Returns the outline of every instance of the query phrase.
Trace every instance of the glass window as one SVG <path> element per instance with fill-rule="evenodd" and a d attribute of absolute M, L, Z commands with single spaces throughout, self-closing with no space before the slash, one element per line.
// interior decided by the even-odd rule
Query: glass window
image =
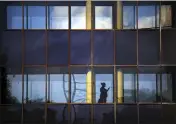
<path fill-rule="evenodd" d="M 7 97 L 10 97 L 11 101 L 9 102 L 13 104 L 18 103 L 22 103 L 22 75 L 17 74 L 19 75 L 14 75 L 10 74 L 12 75 L 8 75 L 8 77 L 7 77 L 9 81 L 9 87 L 8 88 L 10 89 L 10 93 L 6 95 L 11 95 Z"/>
<path fill-rule="evenodd" d="M 172 97 L 173 99 L 172 92 L 173 94 L 172 90 L 173 90 L 172 86 L 173 88 L 172 84 L 173 80 L 172 82 L 172 75 L 170 74 L 162 74 L 162 81 L 160 81 L 160 77 L 159 73 L 157 76 L 158 82 L 158 92 L 159 100 L 162 94 L 162 102 L 172 102 Z M 162 93 L 161 95 L 160 89 L 161 83 L 162 85 Z"/>
<path fill-rule="evenodd" d="M 56 103 L 66 103 L 68 99 L 67 96 L 68 98 L 68 74 L 51 74 L 49 80 L 50 78 L 50 83 L 48 84 L 49 92 L 49 100 L 50 98 L 49 102 Z"/>
<path fill-rule="evenodd" d="M 113 103 L 114 99 L 113 101 L 113 82 L 114 78 L 113 77 L 113 72 L 114 74 L 113 68 L 109 67 L 96 67 L 98 68 L 94 68 L 95 80 L 95 89 L 96 103 Z"/>
<path fill-rule="evenodd" d="M 22 10 L 22 6 L 8 6 L 7 9 L 7 29 L 22 29 L 23 27 L 23 23 L 22 25 L 23 21 L 22 18 L 23 20 Z M 24 7 L 24 27 L 26 30 L 26 7 Z"/>
<path fill-rule="evenodd" d="M 138 6 L 138 27 L 139 29 L 144 28 L 154 28 L 155 26 L 155 6 Z"/>
<path fill-rule="evenodd" d="M 110 6 L 96 6 L 95 9 L 95 29 L 112 29 L 113 26 L 112 21 L 112 7 Z"/>
<path fill-rule="evenodd" d="M 86 98 L 87 100 L 86 95 L 87 97 L 87 90 L 90 88 L 87 88 L 88 84 L 87 84 L 87 78 L 88 68 L 86 67 L 79 68 L 81 67 L 77 68 L 72 68 L 71 71 L 71 102 L 76 103 L 85 103 L 87 102 Z M 90 82 L 88 82 L 88 83 L 92 83 Z"/>
<path fill-rule="evenodd" d="M 45 6 L 28 6 L 28 29 L 45 29 L 46 27 L 46 19 Z"/>
<path fill-rule="evenodd" d="M 167 27 L 172 26 L 172 13 L 171 6 L 169 5 L 162 5 L 161 7 L 161 27 Z M 159 23 L 159 19 L 160 21 L 159 16 L 159 5 L 157 8 L 158 12 L 157 13 L 157 21 L 158 19 L 157 23 L 157 27 L 159 27 L 160 26 Z"/>
<path fill-rule="evenodd" d="M 156 100 L 156 74 L 139 74 L 139 94 L 138 92 L 139 96 L 139 101 L 142 102 L 155 102 Z"/>
<path fill-rule="evenodd" d="M 72 6 L 71 9 L 71 29 L 86 29 L 86 7 L 84 6 Z"/>
<path fill-rule="evenodd" d="M 25 84 L 25 88 L 26 92 L 29 92 L 24 96 L 26 96 L 25 100 L 28 100 L 25 102 L 35 102 L 40 103 L 45 102 L 45 83 L 46 85 L 45 81 L 46 83 L 45 78 L 45 74 L 29 74 L 27 77 L 26 83 Z"/>
<path fill-rule="evenodd" d="M 135 17 L 134 6 L 123 6 L 123 29 L 133 29 L 135 25 L 134 22 L 135 24 L 135 19 L 134 15 Z"/>
<path fill-rule="evenodd" d="M 68 15 L 68 6 L 52 6 L 50 7 L 49 8 L 49 28 L 52 29 L 68 29 L 68 20 L 69 22 Z"/>
<path fill-rule="evenodd" d="M 49 67 L 48 70 L 48 82 L 47 87 L 48 91 L 47 94 L 48 92 L 47 98 L 48 96 L 47 101 L 49 103 L 67 103 L 68 101 L 68 95 L 69 91 L 68 88 L 69 80 L 68 69 L 64 67 L 63 68 L 59 67 Z"/>
<path fill-rule="evenodd" d="M 135 102 L 136 95 L 136 91 L 135 93 L 136 89 L 135 74 L 124 74 L 124 102 L 126 103 L 131 102 Z"/>

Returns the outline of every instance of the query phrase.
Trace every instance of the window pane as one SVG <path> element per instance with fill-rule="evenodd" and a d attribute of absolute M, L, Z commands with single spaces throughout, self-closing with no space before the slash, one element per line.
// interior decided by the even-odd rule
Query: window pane
<path fill-rule="evenodd" d="M 49 93 L 51 101 L 49 102 L 60 103 L 66 103 L 67 101 L 66 97 L 68 96 L 68 74 L 51 74 L 50 77 L 50 83 L 48 87 L 50 91 L 50 95 Z"/>
<path fill-rule="evenodd" d="M 72 68 L 71 71 L 71 101 L 74 103 L 85 103 L 86 101 L 86 92 L 87 90 L 86 91 L 87 87 L 85 86 L 89 86 L 87 84 L 87 79 L 86 81 L 87 77 L 88 69 L 87 67 L 80 67 L 78 68 Z"/>
<path fill-rule="evenodd" d="M 52 29 L 68 29 L 68 6 L 51 6 L 53 7 L 49 7 L 49 23 L 50 21 L 49 25 L 49 28 Z"/>
<path fill-rule="evenodd" d="M 46 79 L 45 68 L 39 67 L 33 67 L 31 68 L 25 68 L 26 80 L 25 78 L 24 87 L 24 102 L 27 103 L 44 103 L 46 99 L 45 99 Z"/>
<path fill-rule="evenodd" d="M 171 16 L 172 18 L 172 13 L 171 6 L 169 5 L 162 5 L 161 8 L 161 26 L 164 27 L 171 26 L 172 24 L 172 19 Z"/>
<path fill-rule="evenodd" d="M 162 115 L 163 111 L 163 106 L 159 105 L 139 105 L 139 124 L 154 124 L 161 123 L 166 124 L 168 123 L 163 123 L 163 118 L 162 120 L 163 114 Z M 170 120 L 170 118 L 169 121 L 166 122 L 171 122 Z M 169 123 L 171 124 L 173 123 Z"/>
<path fill-rule="evenodd" d="M 84 6 L 72 6 L 71 9 L 71 29 L 86 29 L 86 7 Z"/>
<path fill-rule="evenodd" d="M 23 116 L 23 123 L 26 124 L 41 124 L 45 123 L 45 118 L 44 120 L 45 112 L 45 105 L 43 104 L 36 104 L 38 105 L 30 104 L 25 104 L 23 110 L 23 114 L 22 112 Z"/>
<path fill-rule="evenodd" d="M 22 10 L 22 6 L 8 6 L 7 9 L 7 29 L 22 29 L 23 27 L 23 23 L 22 25 L 23 21 L 22 18 L 23 20 Z M 24 7 L 24 27 L 26 30 L 26 7 Z"/>
<path fill-rule="evenodd" d="M 98 67 L 94 69 L 95 75 L 95 87 L 96 103 L 113 103 L 113 87 L 114 89 L 113 84 L 113 72 L 114 74 L 113 68 L 102 67 Z"/>
<path fill-rule="evenodd" d="M 29 73 L 27 82 L 26 84 L 28 88 L 27 91 L 28 89 L 27 93 L 28 91 L 28 96 L 25 97 L 30 99 L 29 100 L 28 102 L 44 102 L 45 100 L 45 81 L 46 83 L 45 78 L 45 74 L 30 74 Z"/>
<path fill-rule="evenodd" d="M 134 104 L 133 106 L 133 104 L 129 105 L 120 105 L 118 104 L 116 108 L 116 114 L 117 112 L 116 116 L 117 122 L 115 123 L 120 124 L 138 124 L 138 118 L 139 120 L 138 115 L 139 117 L 138 113 L 138 109 L 137 108 L 138 106 Z"/>
<path fill-rule="evenodd" d="M 112 29 L 113 24 L 112 23 L 112 7 L 110 6 L 96 6 L 95 9 L 95 29 Z"/>
<path fill-rule="evenodd" d="M 139 30 L 141 28 L 151 28 L 155 27 L 155 6 L 138 6 L 138 26 Z"/>
<path fill-rule="evenodd" d="M 158 90 L 159 88 L 160 89 L 160 86 L 162 83 L 162 94 L 161 94 L 160 90 L 159 91 L 159 97 L 162 95 L 162 103 L 163 102 L 167 102 L 165 103 L 169 102 L 172 102 L 173 98 L 172 93 L 173 93 L 172 89 L 173 91 L 172 81 L 173 83 L 172 79 L 172 75 L 170 74 L 162 74 L 162 81 L 160 81 L 160 75 L 158 74 L 157 78 L 158 76 Z"/>
<path fill-rule="evenodd" d="M 90 64 L 91 50 L 91 42 L 90 44 L 91 38 L 91 32 L 89 31 L 81 31 L 75 30 L 77 31 L 71 31 L 70 38 L 71 36 L 70 52 L 71 50 L 71 64 L 75 64 L 88 65 Z"/>
<path fill-rule="evenodd" d="M 135 18 L 134 15 L 135 17 L 134 6 L 123 6 L 123 29 L 133 29 L 134 28 L 134 24 L 135 20 L 133 19 Z"/>
<path fill-rule="evenodd" d="M 28 30 L 26 31 L 25 32 L 25 53 L 24 51 L 25 55 L 25 64 L 30 65 L 40 65 L 45 64 L 46 60 L 46 56 L 45 52 L 46 48 L 45 43 L 45 36 L 46 38 L 45 34 L 46 34 L 44 30 Z"/>
<path fill-rule="evenodd" d="M 152 102 L 156 101 L 156 74 L 139 74 L 139 101 L 142 102 Z"/>
<path fill-rule="evenodd" d="M 135 102 L 136 93 L 135 90 L 136 92 L 135 74 L 124 74 L 124 102 L 126 103 L 131 102 Z"/>
<path fill-rule="evenodd" d="M 66 123 L 65 121 L 69 120 L 68 109 L 69 109 L 67 104 L 49 104 L 47 107 L 47 120 L 46 118 L 47 124 L 62 124 Z"/>
<path fill-rule="evenodd" d="M 68 47 L 69 49 L 68 40 L 69 40 L 68 35 L 68 31 L 64 30 L 66 31 L 60 30 L 52 30 L 48 31 L 48 64 L 51 65 L 68 65 L 68 50 L 69 52 Z"/>
<path fill-rule="evenodd" d="M 28 28 L 31 29 L 45 29 L 46 27 L 46 17 L 45 10 L 45 6 L 29 6 L 28 9 Z"/>
<path fill-rule="evenodd" d="M 16 124 L 14 123 L 18 124 L 16 123 L 21 123 L 22 113 L 23 115 L 22 110 L 22 105 L 1 105 L 0 108 L 0 112 L 1 112 L 0 116 L 1 120 L 1 124 Z"/>
<path fill-rule="evenodd" d="M 10 89 L 11 96 L 7 96 L 12 98 L 11 99 L 9 102 L 13 104 L 22 103 L 22 75 L 19 74 L 15 75 L 10 74 L 7 78 L 8 78 L 10 84 L 9 85 L 11 86 L 7 87 Z"/>
<path fill-rule="evenodd" d="M 94 53 L 93 51 L 93 58 L 94 62 L 92 62 L 96 65 L 99 64 L 106 65 L 104 64 L 109 64 L 113 65 L 114 63 L 114 36 L 112 31 L 94 31 L 93 34 L 94 32 L 93 42 L 94 40 L 93 44 L 94 48 L 93 49 Z"/>
<path fill-rule="evenodd" d="M 93 110 L 94 114 L 93 118 L 94 124 L 114 124 L 114 118 L 115 120 L 114 115 L 114 106 L 112 105 L 105 105 L 101 104 L 103 105 L 94 105 L 94 112 Z"/>

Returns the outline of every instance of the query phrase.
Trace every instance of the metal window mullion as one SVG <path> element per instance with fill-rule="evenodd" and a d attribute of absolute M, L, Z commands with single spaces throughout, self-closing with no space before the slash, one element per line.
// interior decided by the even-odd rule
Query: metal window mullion
<path fill-rule="evenodd" d="M 25 39 L 24 24 L 24 3 L 22 0 L 22 70 L 21 68 L 22 74 L 22 109 L 21 120 L 21 124 L 23 124 L 24 120 L 24 66 L 25 62 L 24 64 L 24 60 L 25 56 L 24 58 L 25 53 L 24 55 L 25 49 L 24 51 L 25 47 L 24 49 L 25 45 Z"/>
<path fill-rule="evenodd" d="M 135 11 L 136 15 L 136 48 L 137 52 L 136 50 L 137 58 L 137 72 L 136 79 L 137 83 L 136 81 L 137 87 L 137 116 L 138 124 L 140 123 L 139 114 L 139 69 L 138 56 L 138 1 L 136 1 L 136 13 Z"/>
<path fill-rule="evenodd" d="M 48 23 L 47 25 L 48 16 L 47 13 L 48 15 L 47 11 L 48 11 L 47 5 L 47 1 L 45 1 L 45 58 L 46 56 L 45 60 L 46 64 L 45 62 L 45 117 L 44 121 L 45 119 L 45 124 L 47 124 L 47 106 L 48 108 L 47 101 L 48 89 L 47 84 L 48 86 L 48 74 L 47 76 L 48 72 L 48 31 L 47 27 Z"/>
<path fill-rule="evenodd" d="M 72 103 L 71 98 L 71 68 L 70 64 L 71 66 L 70 62 L 71 64 L 70 58 L 71 60 L 71 49 L 70 51 L 71 45 L 70 47 L 71 43 L 71 37 L 70 39 L 71 35 L 70 37 L 71 33 L 71 3 L 69 0 L 68 11 L 68 72 L 69 76 L 68 79 L 69 77 L 68 82 L 68 101 L 67 102 L 68 106 L 67 110 L 68 108 L 67 112 L 68 110 L 68 124 L 72 123 L 71 122 L 71 118 L 72 120 L 71 115 L 71 101 Z"/>

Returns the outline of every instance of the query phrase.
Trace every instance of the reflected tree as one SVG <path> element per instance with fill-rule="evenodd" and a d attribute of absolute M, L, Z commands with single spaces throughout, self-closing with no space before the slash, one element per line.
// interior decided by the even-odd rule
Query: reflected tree
<path fill-rule="evenodd" d="M 6 66 L 7 62 L 7 56 L 6 54 L 2 52 L 1 54 L 0 52 L 0 60 L 1 70 L 0 68 L 1 74 L 1 78 L 0 76 L 1 80 L 1 103 L 3 104 L 10 103 L 14 104 L 15 103 L 19 103 L 18 99 L 16 97 L 12 96 L 11 89 L 11 84 L 9 78 L 8 80 L 7 71 L 7 64 Z"/>

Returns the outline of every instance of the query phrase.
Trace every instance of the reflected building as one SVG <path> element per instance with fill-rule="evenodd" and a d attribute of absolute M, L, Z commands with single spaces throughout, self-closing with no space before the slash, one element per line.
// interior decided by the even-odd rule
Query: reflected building
<path fill-rule="evenodd" d="M 2 17 L 0 25 L 0 106 L 2 113 L 2 124 L 17 123 L 34 123 L 87 124 L 101 124 L 132 123 L 137 124 L 172 123 L 176 123 L 176 117 L 174 113 L 176 112 L 176 78 L 175 39 L 176 9 L 175 2 L 159 1 L 144 2 L 140 1 L 101 1 L 88 0 L 84 1 L 52 1 L 20 2 L 14 1 L 0 2 L 0 16 Z M 100 90 L 102 81 L 107 85 L 104 89 L 108 89 L 106 102 L 98 103 L 101 94 Z"/>

